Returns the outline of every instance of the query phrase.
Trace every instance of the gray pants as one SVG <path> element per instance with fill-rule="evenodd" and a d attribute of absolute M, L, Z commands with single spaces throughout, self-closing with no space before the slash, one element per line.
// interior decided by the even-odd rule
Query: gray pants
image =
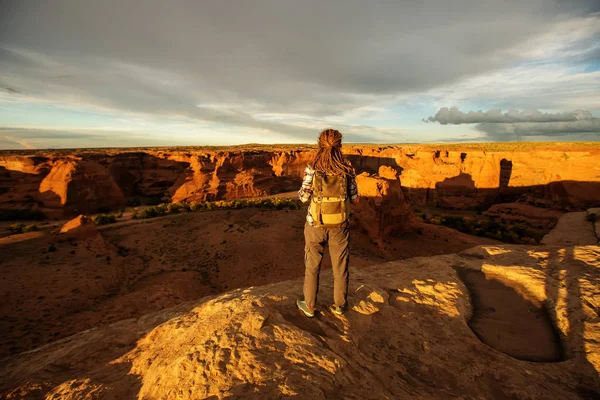
<path fill-rule="evenodd" d="M 314 308 L 316 303 L 319 283 L 319 274 L 324 251 L 325 244 L 328 244 L 332 264 L 334 280 L 334 301 L 337 306 L 342 306 L 346 304 L 349 278 L 349 228 L 346 223 L 345 226 L 337 228 L 329 228 L 313 227 L 307 222 L 304 229 L 305 241 L 305 262 L 304 299 L 309 308 Z"/>

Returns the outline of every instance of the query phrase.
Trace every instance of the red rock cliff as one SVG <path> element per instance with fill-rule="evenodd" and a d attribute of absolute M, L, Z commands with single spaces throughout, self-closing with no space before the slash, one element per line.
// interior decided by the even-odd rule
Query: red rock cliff
<path fill-rule="evenodd" d="M 265 148 L 246 150 L 242 148 L 227 150 L 186 149 L 133 151 L 85 152 L 69 155 L 39 152 L 31 154 L 9 153 L 0 155 L 0 209 L 33 208 L 61 211 L 70 214 L 122 207 L 129 200 L 138 196 L 177 201 L 227 199 L 275 194 L 297 190 L 304 167 L 314 157 L 315 149 L 310 147 Z M 566 208 L 580 208 L 600 205 L 600 144 L 521 144 L 367 146 L 345 146 L 344 151 L 359 173 L 377 174 L 382 166 L 391 167 L 397 174 L 404 195 L 409 202 L 457 209 L 487 207 L 493 204 L 521 200 L 548 206 L 557 205 Z"/>

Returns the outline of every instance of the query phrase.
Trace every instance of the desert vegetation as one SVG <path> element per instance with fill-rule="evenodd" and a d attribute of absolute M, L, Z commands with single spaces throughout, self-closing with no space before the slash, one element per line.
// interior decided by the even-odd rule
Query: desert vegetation
<path fill-rule="evenodd" d="M 92 222 L 96 225 L 105 225 L 118 222 L 117 221 L 117 217 L 113 215 L 107 214 L 98 214 L 100 215 L 96 215 L 91 218 Z"/>
<path fill-rule="evenodd" d="M 499 240 L 510 243 L 519 244 L 538 244 L 544 235 L 537 231 L 532 230 L 523 224 L 507 224 L 503 222 L 489 218 L 479 216 L 475 217 L 451 216 L 441 216 L 436 214 L 430 217 L 423 213 L 418 213 L 417 217 L 422 222 L 448 227 L 464 233 Z"/>
<path fill-rule="evenodd" d="M 164 203 L 146 208 L 141 211 L 135 210 L 131 217 L 135 219 L 140 218 L 142 219 L 158 217 L 170 214 L 175 214 L 183 211 L 185 212 L 208 211 L 226 209 L 238 209 L 250 207 L 278 210 L 286 209 L 295 210 L 299 209 L 300 205 L 300 201 L 295 199 L 274 197 L 276 198 L 254 199 L 246 199 L 226 201 L 225 200 L 217 201 L 191 202 Z"/>
<path fill-rule="evenodd" d="M 9 225 L 8 229 L 11 234 L 17 234 L 30 232 L 34 231 L 38 231 L 40 229 L 36 226 L 38 225 L 31 224 L 27 225 L 20 223 L 16 223 Z"/>

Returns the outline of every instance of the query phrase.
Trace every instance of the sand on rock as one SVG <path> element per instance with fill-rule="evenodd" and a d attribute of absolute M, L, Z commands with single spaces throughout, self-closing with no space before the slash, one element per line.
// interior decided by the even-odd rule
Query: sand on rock
<path fill-rule="evenodd" d="M 585 212 L 574 212 L 565 214 L 560 217 L 556 226 L 551 232 L 544 236 L 541 242 L 542 244 L 567 246 L 575 244 L 579 244 L 583 245 L 590 244 L 597 244 L 598 240 L 595 233 L 593 224 L 588 221 L 588 213 L 584 211 Z"/>

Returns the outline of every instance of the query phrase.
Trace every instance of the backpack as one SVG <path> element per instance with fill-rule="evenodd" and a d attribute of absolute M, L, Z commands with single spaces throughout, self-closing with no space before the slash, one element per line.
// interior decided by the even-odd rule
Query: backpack
<path fill-rule="evenodd" d="M 311 197 L 310 210 L 311 215 L 316 226 L 328 228 L 339 227 L 345 223 L 348 219 L 349 211 L 349 198 L 347 192 L 347 178 L 346 174 L 336 175 L 328 175 L 322 172 L 315 171 L 313 178 L 312 185 L 313 192 Z"/>

